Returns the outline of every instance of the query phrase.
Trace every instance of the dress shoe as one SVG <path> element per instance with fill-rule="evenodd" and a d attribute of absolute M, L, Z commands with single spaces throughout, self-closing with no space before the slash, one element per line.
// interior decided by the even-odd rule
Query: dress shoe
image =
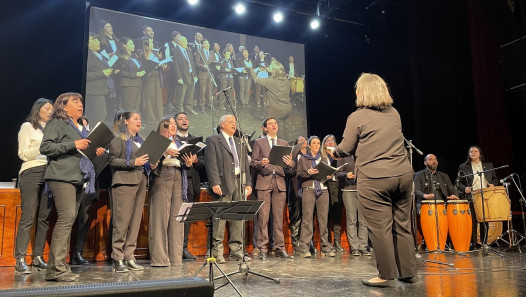
<path fill-rule="evenodd" d="M 71 257 L 70 260 L 71 265 L 87 265 L 90 263 L 82 257 L 82 253 L 78 252 L 74 252 Z"/>
<path fill-rule="evenodd" d="M 267 259 L 267 253 L 265 252 L 260 252 L 259 259 L 263 261 L 266 261 Z"/>
<path fill-rule="evenodd" d="M 275 255 L 276 257 L 285 258 L 295 258 L 291 255 L 287 255 L 289 254 L 284 250 L 278 249 L 277 251 L 276 249 Z"/>
<path fill-rule="evenodd" d="M 352 250 L 351 253 L 352 256 L 360 256 L 361 254 L 358 250 L 354 249 L 356 250 Z"/>
<path fill-rule="evenodd" d="M 124 273 L 129 272 L 129 270 L 127 266 L 123 260 L 113 260 L 113 270 L 117 273 Z"/>
<path fill-rule="evenodd" d="M 47 279 L 47 278 L 45 279 L 49 281 L 66 282 L 70 282 L 75 281 L 80 277 L 78 276 L 80 275 L 69 272 L 67 272 L 60 275 L 55 278 Z"/>
<path fill-rule="evenodd" d="M 332 250 L 328 252 L 324 252 L 322 251 L 321 253 L 322 257 L 335 257 L 335 254 Z"/>
<path fill-rule="evenodd" d="M 125 263 L 129 270 L 133 271 L 137 271 L 144 270 L 144 267 L 136 263 L 136 260 L 132 259 L 133 260 L 126 260 Z"/>
<path fill-rule="evenodd" d="M 245 256 L 243 251 L 242 250 L 238 250 L 230 253 L 230 258 L 239 260 L 243 260 L 243 256 L 245 261 L 251 261 L 251 258 L 247 256 Z"/>
<path fill-rule="evenodd" d="M 226 262 L 226 261 L 223 255 L 221 254 L 212 253 L 212 257 L 215 258 L 215 262 L 219 264 L 227 263 Z"/>
<path fill-rule="evenodd" d="M 21 258 L 17 258 L 16 261 L 15 269 L 18 273 L 25 274 L 31 274 L 31 271 L 26 262 L 25 257 L 19 257 Z"/>
<path fill-rule="evenodd" d="M 182 258 L 185 260 L 196 260 L 196 257 L 192 254 L 186 249 L 183 250 Z"/>
<path fill-rule="evenodd" d="M 398 280 L 402 282 L 413 284 L 418 283 L 419 281 L 419 280 L 418 276 L 414 276 L 412 277 L 404 277 L 406 278 L 399 277 Z"/>
<path fill-rule="evenodd" d="M 307 251 L 307 252 L 300 253 L 302 254 L 300 256 L 303 258 L 311 258 L 312 256 L 312 254 L 311 253 Z"/>
<path fill-rule="evenodd" d="M 256 247 L 256 248 L 253 249 L 252 254 L 251 252 L 252 257 L 256 257 L 255 258 L 259 257 L 260 253 L 261 253 L 260 249 Z"/>
<path fill-rule="evenodd" d="M 47 264 L 44 260 L 42 256 L 37 256 L 33 259 L 32 266 L 37 268 L 39 270 L 43 270 L 47 269 L 48 265 Z"/>
<path fill-rule="evenodd" d="M 336 242 L 333 247 L 334 251 L 337 252 L 345 253 L 345 249 L 343 248 L 339 242 Z"/>
<path fill-rule="evenodd" d="M 365 256 L 370 256 L 372 255 L 370 251 L 366 250 L 360 250 L 360 253 Z"/>
<path fill-rule="evenodd" d="M 386 280 L 379 282 L 373 282 L 369 280 L 361 280 L 362 284 L 372 287 L 382 287 L 386 288 L 387 287 L 391 288 L 395 287 L 396 284 L 394 280 Z"/>

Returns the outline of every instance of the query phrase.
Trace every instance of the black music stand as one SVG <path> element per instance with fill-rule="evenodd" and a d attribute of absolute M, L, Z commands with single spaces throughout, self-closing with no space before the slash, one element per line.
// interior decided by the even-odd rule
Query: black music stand
<path fill-rule="evenodd" d="M 509 165 L 505 165 L 499 167 L 485 170 L 471 174 L 461 176 L 462 178 L 472 176 L 478 175 L 479 176 L 480 184 L 481 201 L 482 207 L 484 232 L 483 237 L 482 244 L 482 248 L 484 252 L 488 253 L 490 252 L 501 257 L 504 257 L 504 255 L 493 249 L 488 246 L 487 242 L 488 232 L 488 228 L 485 215 L 484 194 L 484 190 L 482 178 L 482 174 L 500 169 L 509 167 L 507 166 Z M 473 204 L 475 202 L 473 197 Z"/>
<path fill-rule="evenodd" d="M 232 202 L 209 202 L 183 203 L 177 217 L 179 221 L 184 222 L 208 221 L 207 225 L 208 229 L 208 243 L 210 250 L 213 245 L 213 226 L 214 220 L 224 219 L 225 220 L 249 220 L 253 219 L 264 201 L 234 201 Z M 213 285 L 215 279 L 226 278 L 227 282 L 214 289 L 219 289 L 226 285 L 230 284 L 239 295 L 242 296 L 240 292 L 228 277 L 230 275 L 235 273 L 226 274 L 217 264 L 216 260 L 211 254 L 193 276 L 197 276 L 208 263 L 209 267 L 209 280 Z M 214 279 L 213 268 L 214 266 L 221 272 L 222 276 Z M 247 273 L 252 273 L 257 274 L 249 270 Z"/>

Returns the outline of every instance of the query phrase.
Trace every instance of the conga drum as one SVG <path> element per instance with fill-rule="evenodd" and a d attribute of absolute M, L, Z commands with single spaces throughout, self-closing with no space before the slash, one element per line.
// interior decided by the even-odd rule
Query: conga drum
<path fill-rule="evenodd" d="M 428 251 L 432 251 L 436 250 L 439 242 L 441 250 L 444 250 L 448 232 L 447 212 L 445 206 L 445 202 L 440 200 L 436 202 L 436 211 L 435 208 L 435 200 L 421 200 L 421 211 L 420 216 L 422 232 Z M 437 227 L 438 231 L 439 238 L 437 238 Z M 437 224 L 437 216 L 438 218 L 438 227 Z"/>
<path fill-rule="evenodd" d="M 472 232 L 472 221 L 471 212 L 469 206 L 469 201 L 465 200 L 449 200 L 447 203 L 447 214 L 448 228 L 449 234 L 455 250 L 458 252 L 464 252 L 469 251 L 470 244 Z"/>

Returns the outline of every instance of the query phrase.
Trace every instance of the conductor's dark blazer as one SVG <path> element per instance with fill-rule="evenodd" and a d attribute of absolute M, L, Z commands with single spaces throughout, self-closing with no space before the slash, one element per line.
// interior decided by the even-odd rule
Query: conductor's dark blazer
<path fill-rule="evenodd" d="M 465 177 L 461 177 L 465 175 L 469 175 L 473 174 L 471 163 L 465 163 L 460 164 L 458 169 L 458 173 L 457 175 L 459 179 L 459 189 L 465 198 L 470 198 L 472 194 L 466 194 L 465 191 L 466 187 L 472 187 L 473 181 L 473 176 Z M 484 172 L 484 176 L 489 183 L 498 186 L 498 179 L 496 175 L 495 171 Z M 483 171 L 494 168 L 493 163 L 489 162 L 485 162 L 487 163 L 482 163 Z"/>
<path fill-rule="evenodd" d="M 221 190 L 223 195 L 229 195 L 235 191 L 235 173 L 234 158 L 232 154 L 228 143 L 222 133 L 207 136 L 204 156 L 205 154 L 205 167 L 210 187 L 221 185 Z M 244 149 L 242 154 L 240 139 L 234 136 L 234 141 L 238 155 L 238 159 L 240 163 L 240 168 L 241 174 L 245 171 L 246 181 L 246 186 L 251 186 L 250 171 L 249 167 L 248 156 Z"/>
<path fill-rule="evenodd" d="M 279 191 L 286 191 L 285 175 L 289 176 L 293 174 L 292 171 L 293 166 L 288 170 L 284 170 L 284 168 L 276 165 L 268 164 L 264 166 L 262 164 L 262 158 L 268 158 L 271 150 L 269 142 L 267 137 L 262 137 L 255 140 L 253 147 L 251 165 L 256 171 L 257 175 L 255 189 L 258 190 L 266 190 L 271 189 L 271 183 L 273 176 L 273 172 L 275 172 L 277 184 Z M 288 142 L 284 140 L 278 139 L 276 145 L 288 146 Z"/>
<path fill-rule="evenodd" d="M 101 55 L 102 60 L 98 58 L 94 52 L 88 51 L 87 61 L 86 84 L 86 93 L 93 95 L 104 96 L 109 95 L 110 91 L 108 84 L 108 77 L 104 76 L 103 70 L 110 68 L 108 64 L 106 63 L 106 59 Z"/>
<path fill-rule="evenodd" d="M 196 70 L 193 56 L 188 49 L 186 51 L 190 65 L 189 65 L 186 59 L 179 46 L 176 46 L 173 51 L 173 58 L 174 62 L 173 63 L 174 69 L 173 69 L 176 81 L 182 79 L 184 84 L 188 84 L 192 83 L 193 85 L 193 80 L 196 75 Z M 190 73 L 190 66 L 191 64 L 192 73 Z"/>
<path fill-rule="evenodd" d="M 126 142 L 117 136 L 110 142 L 109 153 L 109 163 L 113 173 L 111 186 L 124 185 L 133 185 L 138 184 L 141 182 L 143 174 L 143 166 L 135 166 L 136 153 L 139 148 L 132 142 L 132 153 L 128 164 L 126 160 Z"/>

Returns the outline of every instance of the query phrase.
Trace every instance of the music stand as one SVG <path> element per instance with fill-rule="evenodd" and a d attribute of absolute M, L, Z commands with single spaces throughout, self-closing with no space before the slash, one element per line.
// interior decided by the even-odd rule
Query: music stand
<path fill-rule="evenodd" d="M 484 196 L 484 190 L 482 178 L 482 174 L 500 169 L 509 167 L 508 166 L 508 165 L 498 167 L 481 171 L 475 173 L 462 176 L 462 178 L 472 176 L 479 175 L 480 185 L 481 201 L 482 207 L 483 221 L 484 231 L 482 243 L 483 248 L 482 248 L 484 252 L 489 253 L 487 252 L 491 252 L 501 257 L 504 257 L 504 255 L 493 249 L 489 247 L 488 243 L 487 245 L 488 230 L 485 213 Z M 474 204 L 474 200 L 473 198 L 473 202 Z"/>
<path fill-rule="evenodd" d="M 178 221 L 185 222 L 208 221 L 207 225 L 208 229 L 208 244 L 210 248 L 213 246 L 213 226 L 214 220 L 224 219 L 225 220 L 251 220 L 259 210 L 263 201 L 234 201 L 232 202 L 209 202 L 183 203 L 177 217 Z M 228 277 L 228 276 L 238 272 L 227 274 L 217 265 L 216 260 L 211 254 L 193 276 L 197 276 L 208 263 L 209 267 L 209 280 L 214 285 L 214 280 L 225 277 L 228 281 L 215 289 L 216 291 L 226 285 L 230 284 L 239 295 L 242 296 L 240 292 Z M 214 265 L 223 275 L 214 279 L 213 269 Z M 251 273 L 260 275 L 249 270 L 244 273 Z"/>

